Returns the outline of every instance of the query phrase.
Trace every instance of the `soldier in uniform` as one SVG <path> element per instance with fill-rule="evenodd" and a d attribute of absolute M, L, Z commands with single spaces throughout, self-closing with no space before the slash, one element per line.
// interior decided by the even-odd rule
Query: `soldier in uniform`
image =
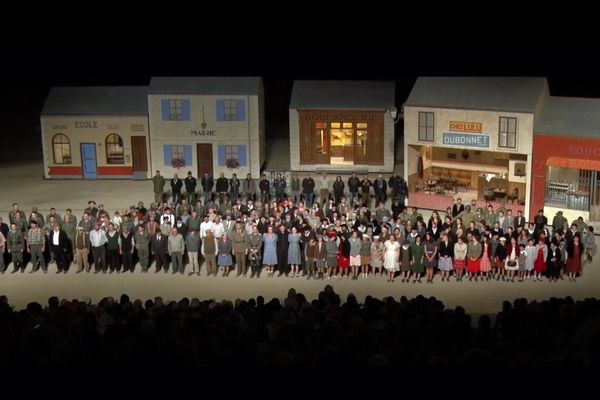
<path fill-rule="evenodd" d="M 142 272 L 147 273 L 149 266 L 149 246 L 150 238 L 148 233 L 144 229 L 144 225 L 140 223 L 137 227 L 138 229 L 134 236 L 134 243 L 142 270 Z M 132 273 L 134 269 L 134 266 L 132 266 Z"/>
<path fill-rule="evenodd" d="M 263 242 L 263 236 L 258 232 L 258 228 L 255 224 L 252 228 L 252 233 L 248 236 L 247 240 L 248 244 L 248 251 L 252 273 L 252 276 L 256 275 L 260 275 L 261 261 L 261 250 Z"/>
<path fill-rule="evenodd" d="M 235 257 L 235 261 L 237 269 L 237 278 L 242 274 L 246 275 L 247 270 L 246 261 L 246 256 L 248 253 L 248 246 L 246 234 L 242 226 L 241 220 L 237 220 L 235 229 L 231 232 L 231 236 L 233 244 L 233 252 Z"/>
<path fill-rule="evenodd" d="M 8 233 L 7 242 L 8 251 L 11 255 L 12 259 L 13 267 L 12 273 L 16 273 L 19 268 L 23 274 L 25 267 L 23 260 L 24 244 L 24 238 L 23 234 L 17 227 L 17 223 L 12 223 L 10 232 Z"/>

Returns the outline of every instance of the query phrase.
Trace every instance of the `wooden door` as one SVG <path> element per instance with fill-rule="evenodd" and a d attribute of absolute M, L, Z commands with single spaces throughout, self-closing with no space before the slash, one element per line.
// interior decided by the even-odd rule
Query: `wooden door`
<path fill-rule="evenodd" d="M 300 124 L 299 140 L 300 150 L 300 164 L 310 164 L 314 163 L 315 148 L 314 150 L 312 135 L 313 137 L 313 132 L 310 121 L 301 121 Z"/>
<path fill-rule="evenodd" d="M 147 156 L 146 147 L 146 136 L 132 136 L 131 139 L 132 157 L 132 161 L 134 174 L 137 172 L 143 172 L 145 176 L 145 174 L 148 170 Z"/>
<path fill-rule="evenodd" d="M 197 151 L 198 179 L 202 177 L 205 172 L 208 172 L 210 176 L 213 176 L 213 159 L 212 144 L 197 144 Z"/>
<path fill-rule="evenodd" d="M 384 165 L 384 145 L 383 122 L 370 122 L 368 130 L 368 137 L 369 143 L 367 147 L 367 157 L 369 165 Z"/>

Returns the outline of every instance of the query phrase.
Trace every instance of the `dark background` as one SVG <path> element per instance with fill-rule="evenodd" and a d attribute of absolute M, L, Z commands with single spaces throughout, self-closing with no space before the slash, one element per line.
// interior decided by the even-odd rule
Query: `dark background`
<path fill-rule="evenodd" d="M 0 99 L 0 163 L 41 159 L 39 116 L 45 98 L 51 86 L 124 85 L 148 85 L 151 76 L 262 76 L 264 80 L 267 126 L 267 139 L 287 134 L 287 112 L 293 79 L 348 79 L 393 80 L 397 82 L 396 101 L 399 106 L 404 102 L 418 76 L 548 76 L 551 94 L 557 96 L 600 97 L 600 62 L 596 57 L 599 42 L 548 41 L 355 41 L 215 41 L 211 42 L 123 41 L 0 41 L 2 80 Z"/>

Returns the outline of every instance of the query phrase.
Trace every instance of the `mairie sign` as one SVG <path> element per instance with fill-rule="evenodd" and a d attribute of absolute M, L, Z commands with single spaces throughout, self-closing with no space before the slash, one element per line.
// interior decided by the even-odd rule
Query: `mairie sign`
<path fill-rule="evenodd" d="M 473 134 L 455 133 L 443 132 L 442 140 L 443 145 L 462 146 L 474 147 L 483 148 L 489 148 L 489 136 L 480 134 Z"/>

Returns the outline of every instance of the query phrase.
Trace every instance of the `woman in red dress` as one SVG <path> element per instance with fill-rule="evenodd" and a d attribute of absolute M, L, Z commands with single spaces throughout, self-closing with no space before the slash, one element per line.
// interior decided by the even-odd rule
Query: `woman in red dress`
<path fill-rule="evenodd" d="M 574 282 L 576 277 L 582 270 L 581 256 L 582 256 L 584 248 L 578 233 L 573 236 L 573 240 L 567 246 L 567 254 L 566 269 L 569 276 L 569 280 Z"/>
<path fill-rule="evenodd" d="M 348 269 L 350 265 L 350 244 L 345 233 L 340 236 L 340 240 L 338 255 L 338 266 L 341 270 L 341 274 L 340 278 L 344 276 L 347 277 Z"/>
<path fill-rule="evenodd" d="M 545 235 L 541 233 L 538 242 L 536 246 L 536 258 L 534 262 L 534 276 L 533 281 L 538 280 L 542 281 L 542 274 L 546 272 L 547 268 L 546 259 L 547 261 L 548 250 L 547 245 L 545 241 Z"/>

